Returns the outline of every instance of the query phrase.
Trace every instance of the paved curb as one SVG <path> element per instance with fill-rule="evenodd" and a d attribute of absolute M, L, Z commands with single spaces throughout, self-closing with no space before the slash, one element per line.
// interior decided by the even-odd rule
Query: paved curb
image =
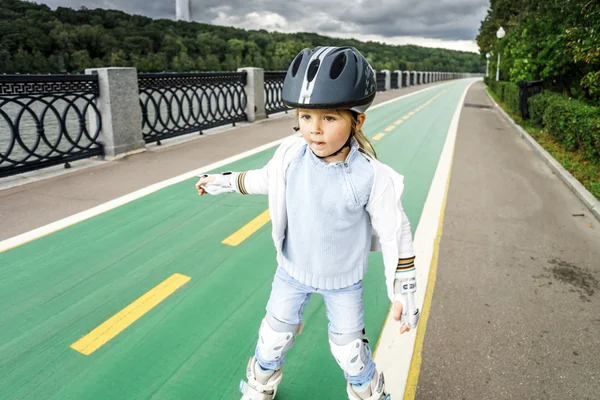
<path fill-rule="evenodd" d="M 499 111 L 507 120 L 512 125 L 549 167 L 583 203 L 600 223 L 600 202 L 576 179 L 556 160 L 533 138 L 504 111 L 494 100 L 487 90 L 485 90 L 487 95 Z"/>

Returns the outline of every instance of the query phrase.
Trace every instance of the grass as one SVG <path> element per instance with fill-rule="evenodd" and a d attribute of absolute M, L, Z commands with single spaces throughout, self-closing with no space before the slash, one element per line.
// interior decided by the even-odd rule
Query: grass
<path fill-rule="evenodd" d="M 566 150 L 560 143 L 555 141 L 550 134 L 544 129 L 534 125 L 527 120 L 523 120 L 519 114 L 513 112 L 486 86 L 486 90 L 490 95 L 502 108 L 508 115 L 528 133 L 555 159 L 585 187 L 596 199 L 600 200 L 600 165 L 593 163 L 586 159 L 579 153 Z"/>

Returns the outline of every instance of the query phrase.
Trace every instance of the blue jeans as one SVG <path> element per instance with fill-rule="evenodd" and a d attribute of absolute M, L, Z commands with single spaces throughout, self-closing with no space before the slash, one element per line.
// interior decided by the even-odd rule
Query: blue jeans
<path fill-rule="evenodd" d="M 363 288 L 362 281 L 341 289 L 333 290 L 319 289 L 304 285 L 290 276 L 282 267 L 278 267 L 273 281 L 271 294 L 266 309 L 267 313 L 276 319 L 287 324 L 299 324 L 302 320 L 305 308 L 312 294 L 317 292 L 323 296 L 326 309 L 326 314 L 329 321 L 328 328 L 332 334 L 347 334 L 361 332 L 364 328 Z M 358 385 L 371 381 L 375 372 L 375 364 L 370 356 L 368 364 L 359 375 L 351 376 L 344 372 L 346 380 L 353 384 Z M 259 364 L 264 368 L 274 370 L 280 369 L 285 360 L 285 355 L 276 361 L 266 360 L 260 356 L 257 345 L 255 352 Z"/>

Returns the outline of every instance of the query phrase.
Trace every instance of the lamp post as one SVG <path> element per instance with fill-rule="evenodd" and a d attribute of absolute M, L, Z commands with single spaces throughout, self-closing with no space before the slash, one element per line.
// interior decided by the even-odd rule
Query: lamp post
<path fill-rule="evenodd" d="M 490 62 L 489 60 L 491 56 L 490 52 L 486 53 L 487 64 L 486 65 L 486 77 L 489 77 L 489 66 Z"/>
<path fill-rule="evenodd" d="M 505 32 L 503 28 L 501 27 L 500 27 L 497 32 L 496 35 L 499 40 L 500 40 L 505 36 Z M 496 81 L 499 81 L 499 76 L 500 56 L 500 51 L 498 48 L 498 59 L 496 75 Z"/>

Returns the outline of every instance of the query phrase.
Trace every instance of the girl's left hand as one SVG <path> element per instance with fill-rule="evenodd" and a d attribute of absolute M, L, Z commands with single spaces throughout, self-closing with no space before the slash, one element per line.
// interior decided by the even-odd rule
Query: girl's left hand
<path fill-rule="evenodd" d="M 392 313 L 393 319 L 399 322 L 401 318 L 402 308 L 403 310 L 402 303 L 398 301 L 397 301 L 393 303 L 393 308 Z M 400 334 L 410 331 L 410 328 L 403 322 L 400 328 Z"/>

